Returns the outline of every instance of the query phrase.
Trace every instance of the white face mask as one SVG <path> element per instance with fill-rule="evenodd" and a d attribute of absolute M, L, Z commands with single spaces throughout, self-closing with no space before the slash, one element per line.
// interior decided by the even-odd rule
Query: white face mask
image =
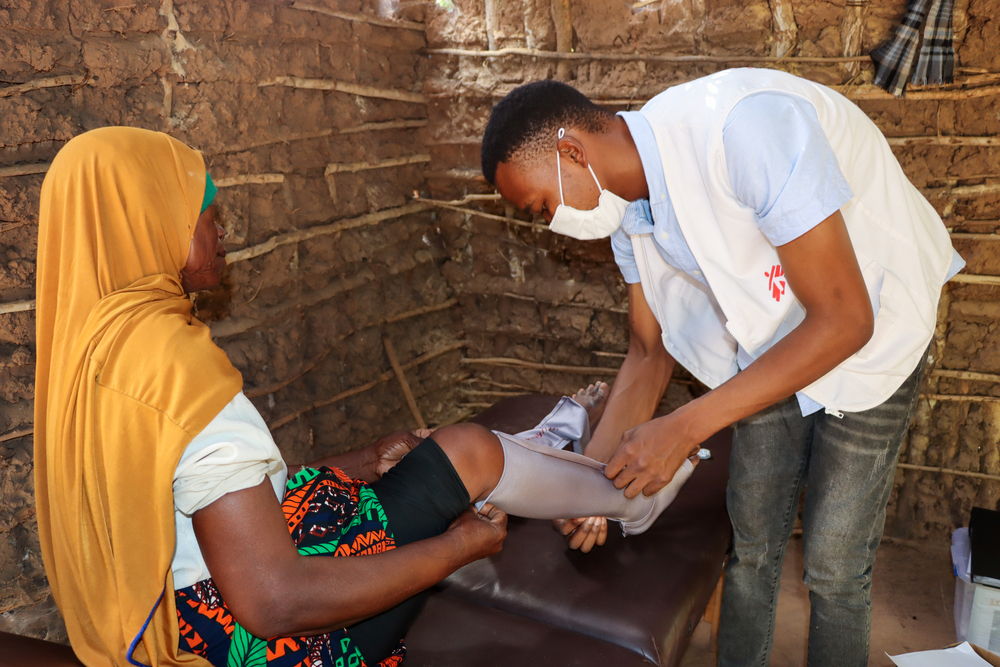
<path fill-rule="evenodd" d="M 599 190 L 599 201 L 596 208 L 588 210 L 581 210 L 566 205 L 564 201 L 559 154 L 557 149 L 556 159 L 560 196 L 560 204 L 557 206 L 549 226 L 550 231 L 580 240 L 589 240 L 606 238 L 619 228 L 629 202 L 608 190 L 602 188 L 588 161 L 588 168 Z M 565 128 L 560 128 L 558 132 L 559 140 L 565 135 Z"/>

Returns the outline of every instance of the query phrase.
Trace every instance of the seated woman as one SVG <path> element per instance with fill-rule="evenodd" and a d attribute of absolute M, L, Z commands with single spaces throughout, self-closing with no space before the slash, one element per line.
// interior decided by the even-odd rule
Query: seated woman
<path fill-rule="evenodd" d="M 288 471 L 261 417 L 241 391 L 241 377 L 192 312 L 188 292 L 217 285 L 226 260 L 212 202 L 215 192 L 200 153 L 163 134 L 132 128 L 101 128 L 72 139 L 55 157 L 42 186 L 38 242 L 35 461 L 39 534 L 48 577 L 77 656 L 88 665 L 197 664 L 201 655 L 213 664 L 322 665 L 399 664 L 404 653 L 400 639 L 420 605 L 419 593 L 470 561 L 499 551 L 505 536 L 506 511 L 539 519 L 601 515 L 620 520 L 627 535 L 643 532 L 674 497 L 693 467 L 687 464 L 658 495 L 628 500 L 602 475 L 602 464 L 558 447 L 586 427 L 586 414 L 572 402 L 560 404 L 541 429 L 509 437 L 468 423 L 441 428 L 420 442 L 404 435 L 381 439 L 371 447 Z M 592 389 L 578 398 L 599 403 Z M 572 424 L 557 434 L 555 422 Z"/>

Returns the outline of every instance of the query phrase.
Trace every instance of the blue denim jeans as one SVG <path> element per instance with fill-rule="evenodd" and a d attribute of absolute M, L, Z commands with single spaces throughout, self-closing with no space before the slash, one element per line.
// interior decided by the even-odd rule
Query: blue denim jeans
<path fill-rule="evenodd" d="M 811 608 L 808 649 L 809 667 L 850 667 L 867 665 L 870 624 L 872 567 L 882 531 L 898 453 L 916 397 L 923 363 L 884 404 L 862 412 L 844 414 L 842 418 L 820 412 L 803 417 L 794 396 L 735 424 L 727 502 L 734 533 L 732 552 L 726 568 L 719 641 L 719 665 L 727 667 L 766 666 L 771 648 L 777 595 L 785 550 L 805 488 L 803 522 L 804 580 L 809 592 Z"/>

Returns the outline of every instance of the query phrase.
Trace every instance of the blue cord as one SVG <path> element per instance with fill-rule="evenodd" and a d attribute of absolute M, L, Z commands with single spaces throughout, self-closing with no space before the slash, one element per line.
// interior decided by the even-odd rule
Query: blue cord
<path fill-rule="evenodd" d="M 150 667 L 150 666 L 137 661 L 133 658 L 133 654 L 152 619 L 154 614 L 164 595 L 165 589 L 163 590 L 154 604 L 141 628 L 131 642 L 127 651 L 126 656 L 127 661 L 137 667 Z"/>

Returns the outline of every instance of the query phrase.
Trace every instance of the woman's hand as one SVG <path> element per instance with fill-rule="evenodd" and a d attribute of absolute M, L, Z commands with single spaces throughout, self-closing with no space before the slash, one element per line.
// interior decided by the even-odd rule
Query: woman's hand
<path fill-rule="evenodd" d="M 607 536 L 607 518 L 600 516 L 553 520 L 553 525 L 555 529 L 567 538 L 567 546 L 571 549 L 578 549 L 583 553 L 587 553 L 592 550 L 594 546 L 601 546 L 605 543 Z"/>
<path fill-rule="evenodd" d="M 380 478 L 389 470 L 397 464 L 425 438 L 431 434 L 431 429 L 419 429 L 412 432 L 401 431 L 392 433 L 379 438 L 371 447 L 374 453 L 373 471 L 376 479 Z"/>
<path fill-rule="evenodd" d="M 478 512 L 473 507 L 464 512 L 452 522 L 445 534 L 454 541 L 456 551 L 466 555 L 468 563 L 500 552 L 507 533 L 507 514 L 487 502 Z"/>

